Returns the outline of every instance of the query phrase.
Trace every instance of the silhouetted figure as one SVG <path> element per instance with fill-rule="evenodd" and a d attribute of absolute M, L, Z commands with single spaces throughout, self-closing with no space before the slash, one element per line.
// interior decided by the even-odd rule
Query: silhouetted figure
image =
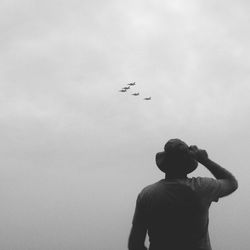
<path fill-rule="evenodd" d="M 219 198 L 230 194 L 238 188 L 238 183 L 234 176 L 228 171 L 209 159 L 206 151 L 200 149 L 196 146 L 189 146 L 184 142 L 178 139 L 172 139 L 167 142 L 163 152 L 156 153 L 156 163 L 159 169 L 165 173 L 165 178 L 155 183 L 144 188 L 138 195 L 136 205 L 131 232 L 130 233 L 128 245 L 129 250 L 143 250 L 147 249 L 144 244 L 146 233 L 148 233 L 150 244 L 149 250 L 211 250 L 210 241 L 208 231 L 208 221 L 209 223 L 208 211 L 212 201 L 217 202 Z M 205 166 L 216 178 L 197 177 L 189 178 L 186 176 L 197 168 L 198 162 Z"/>

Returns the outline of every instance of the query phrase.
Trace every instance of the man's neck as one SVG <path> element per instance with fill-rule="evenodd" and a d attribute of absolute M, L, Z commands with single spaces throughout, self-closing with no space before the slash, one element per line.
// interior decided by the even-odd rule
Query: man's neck
<path fill-rule="evenodd" d="M 165 177 L 165 179 L 169 180 L 174 179 L 187 179 L 187 175 L 172 175 L 166 174 Z"/>

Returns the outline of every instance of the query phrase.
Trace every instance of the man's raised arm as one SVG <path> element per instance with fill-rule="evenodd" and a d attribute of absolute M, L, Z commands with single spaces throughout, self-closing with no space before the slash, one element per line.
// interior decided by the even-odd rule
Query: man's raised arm
<path fill-rule="evenodd" d="M 208 158 L 208 155 L 206 151 L 200 149 L 196 146 L 190 146 L 189 149 L 190 149 L 190 153 L 194 158 L 208 169 L 220 183 L 220 197 L 222 197 L 230 194 L 235 191 L 238 187 L 238 183 L 235 177 L 227 170 Z"/>

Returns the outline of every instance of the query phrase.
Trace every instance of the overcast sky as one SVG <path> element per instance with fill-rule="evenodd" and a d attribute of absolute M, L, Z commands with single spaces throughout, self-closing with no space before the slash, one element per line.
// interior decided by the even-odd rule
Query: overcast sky
<path fill-rule="evenodd" d="M 211 241 L 214 249 L 249 250 L 249 223 L 248 216 L 250 205 L 249 194 L 250 116 L 250 39 L 249 20 L 250 2 L 243 0 L 233 1 L 167 0 L 105 0 L 73 0 L 69 1 L 43 0 L 2 0 L 0 4 L 0 28 L 1 32 L 0 47 L 0 123 L 1 171 L 0 248 L 4 250 L 122 250 L 126 248 L 137 193 L 146 185 L 163 178 L 163 174 L 155 167 L 154 158 L 156 153 L 161 150 L 168 139 L 177 137 L 206 149 L 210 157 L 232 172 L 239 180 L 239 189 L 235 194 L 212 205 L 210 215 L 210 227 Z M 136 85 L 126 93 L 117 92 L 131 81 L 136 81 Z M 211 176 L 202 166 L 193 175 Z M 143 101 L 146 96 L 152 96 L 152 101 Z M 132 96 L 132 92 L 140 92 L 139 96 Z"/>

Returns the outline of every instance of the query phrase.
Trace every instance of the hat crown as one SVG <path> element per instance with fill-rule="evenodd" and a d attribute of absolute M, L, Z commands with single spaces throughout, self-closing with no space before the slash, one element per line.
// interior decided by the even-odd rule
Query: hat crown
<path fill-rule="evenodd" d="M 165 152 L 170 155 L 171 154 L 175 154 L 173 155 L 180 154 L 184 154 L 188 152 L 188 145 L 186 143 L 179 139 L 172 139 L 170 140 L 165 144 L 164 149 Z"/>
<path fill-rule="evenodd" d="M 171 139 L 165 144 L 164 149 L 164 151 L 156 154 L 156 163 L 159 169 L 165 173 L 169 172 L 170 171 L 180 171 L 180 169 L 182 169 L 181 171 L 188 173 L 192 172 L 196 167 L 197 164 L 195 160 L 190 158 L 189 152 L 189 148 L 187 144 L 181 140 L 179 139 Z"/>

